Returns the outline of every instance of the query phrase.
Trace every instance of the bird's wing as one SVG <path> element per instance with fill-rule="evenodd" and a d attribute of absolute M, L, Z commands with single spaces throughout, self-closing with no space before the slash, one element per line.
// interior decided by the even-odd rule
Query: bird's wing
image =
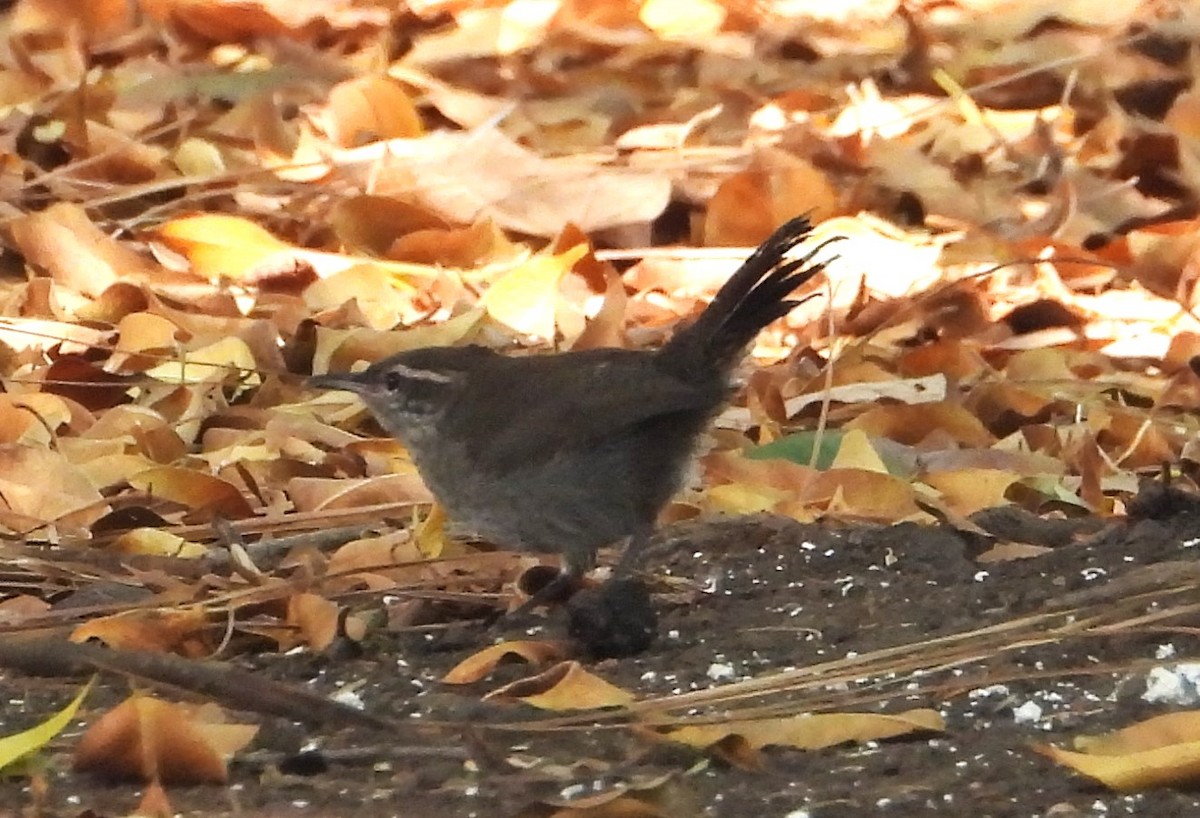
<path fill-rule="evenodd" d="M 564 358 L 523 359 L 520 378 L 524 394 L 511 395 L 513 379 L 504 365 L 490 368 L 482 380 L 496 399 L 483 411 L 476 411 L 474 424 L 480 452 L 486 452 L 488 465 L 530 463 L 548 459 L 564 449 L 590 445 L 625 434 L 637 426 L 676 413 L 695 412 L 707 415 L 719 405 L 727 393 L 724 383 L 696 385 L 657 368 L 653 355 L 619 350 L 598 350 L 573 356 L 574 368 L 564 368 Z"/>

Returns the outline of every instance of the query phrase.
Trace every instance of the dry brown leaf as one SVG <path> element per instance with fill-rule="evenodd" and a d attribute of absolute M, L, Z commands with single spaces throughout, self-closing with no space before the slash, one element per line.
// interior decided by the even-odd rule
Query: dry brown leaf
<path fill-rule="evenodd" d="M 525 703 L 541 709 L 558 711 L 622 706 L 633 702 L 636 696 L 615 686 L 586 670 L 577 661 L 564 661 L 535 676 L 526 678 L 502 687 L 488 694 L 484 699 L 519 699 Z"/>
<path fill-rule="evenodd" d="M 872 713 L 820 713 L 768 719 L 742 720 L 734 719 L 709 725 L 696 725 L 667 730 L 664 735 L 672 740 L 702 748 L 708 747 L 730 736 L 741 736 L 754 750 L 773 745 L 812 750 L 852 742 L 878 741 L 916 733 L 940 732 L 945 729 L 944 719 L 934 710 L 917 709 L 893 715 Z"/>
<path fill-rule="evenodd" d="M 965 447 L 986 448 L 994 442 L 995 438 L 979 420 L 958 403 L 935 402 L 915 405 L 888 405 L 876 407 L 865 412 L 847 423 L 844 428 L 848 430 L 858 430 L 874 438 L 885 438 L 909 445 L 917 445 L 936 433 Z"/>
<path fill-rule="evenodd" d="M 118 242 L 101 231 L 78 205 L 63 202 L 52 205 L 45 210 L 16 219 L 9 226 L 13 241 L 30 263 L 47 272 L 54 281 L 76 292 L 95 297 L 122 278 L 137 277 L 153 278 L 157 268 L 126 245 Z"/>
<path fill-rule="evenodd" d="M 200 513 L 218 515 L 231 520 L 242 519 L 252 515 L 253 511 L 246 499 L 234 485 L 222 479 L 188 468 L 163 466 L 150 469 L 133 476 L 130 480 L 131 485 L 157 498 L 170 500 Z"/>
<path fill-rule="evenodd" d="M 1008 562 L 1014 560 L 1034 558 L 1044 555 L 1054 550 L 1052 548 L 1022 543 L 999 543 L 976 557 L 976 562 L 983 564 Z"/>
<path fill-rule="evenodd" d="M 351 252 L 366 252 L 382 256 L 387 255 L 397 242 L 410 233 L 425 231 L 446 231 L 450 227 L 446 221 L 435 214 L 404 199 L 363 194 L 342 199 L 335 203 L 330 215 L 330 225 L 345 248 Z M 460 266 L 440 257 L 425 260 L 408 258 L 404 260 L 443 264 L 447 266 Z"/>
<path fill-rule="evenodd" d="M 96 0 L 81 5 L 71 0 L 26 0 L 15 6 L 10 24 L 15 32 L 61 32 L 64 20 L 76 20 L 87 38 L 96 42 L 103 42 L 132 31 L 137 24 L 135 11 L 123 0 Z"/>
<path fill-rule="evenodd" d="M 379 28 L 387 25 L 388 18 L 383 9 L 363 7 L 351 0 L 326 0 L 319 4 L 297 3 L 292 0 L 143 0 L 143 11 L 161 23 L 175 22 L 188 32 L 219 42 L 237 41 L 259 37 L 312 35 L 330 28 Z"/>
<path fill-rule="evenodd" d="M 770 151 L 760 154 L 751 169 L 729 177 L 721 184 L 709 204 L 705 227 L 705 244 L 709 246 L 754 246 L 761 242 L 777 227 L 789 218 L 802 213 L 813 213 L 815 219 L 823 221 L 841 213 L 838 193 L 822 172 L 798 158 L 781 152 Z"/>
<path fill-rule="evenodd" d="M 0 445 L 0 496 L 3 510 L 25 518 L 26 523 L 15 526 L 15 530 L 30 531 L 38 528 L 37 524 L 53 522 L 89 525 L 110 510 L 98 490 L 78 467 L 68 462 L 61 453 L 39 446 L 17 444 Z"/>
<path fill-rule="evenodd" d="M 338 605 L 322 596 L 312 593 L 298 593 L 288 597 L 286 620 L 287 624 L 297 629 L 302 639 L 312 650 L 320 652 L 329 647 L 338 635 L 340 610 Z"/>
<path fill-rule="evenodd" d="M 426 504 L 433 500 L 432 495 L 416 473 L 403 474 L 390 474 L 368 479 L 296 478 L 287 483 L 287 490 L 298 511 L 329 511 L 392 504 Z"/>
<path fill-rule="evenodd" d="M 564 649 L 560 643 L 527 640 L 525 641 L 506 641 L 481 650 L 462 661 L 443 676 L 442 681 L 448 684 L 470 684 L 481 680 L 489 675 L 501 661 L 508 657 L 518 657 L 534 664 L 542 664 L 562 658 Z"/>
<path fill-rule="evenodd" d="M 419 549 L 409 531 L 399 531 L 388 534 L 353 540 L 340 547 L 328 558 L 327 573 L 330 578 L 343 577 L 350 582 L 362 581 L 364 574 L 393 576 L 391 569 L 397 566 L 406 566 L 424 560 L 425 556 Z"/>
<path fill-rule="evenodd" d="M 419 139 L 397 140 L 338 153 L 337 160 L 341 171 L 349 176 L 359 176 L 365 189 L 369 175 L 373 192 L 379 195 L 412 196 L 452 222 L 468 224 L 488 216 L 502 227 L 517 233 L 548 237 L 556 235 L 568 221 L 589 232 L 625 225 L 649 224 L 665 209 L 670 199 L 670 180 L 664 172 L 627 169 L 607 169 L 586 158 L 570 161 L 555 161 L 542 158 L 518 145 L 494 129 L 486 128 L 470 133 L 435 133 Z"/>

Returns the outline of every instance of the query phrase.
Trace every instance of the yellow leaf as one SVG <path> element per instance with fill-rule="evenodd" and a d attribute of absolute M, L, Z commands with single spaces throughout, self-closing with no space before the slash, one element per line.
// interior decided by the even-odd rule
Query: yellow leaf
<path fill-rule="evenodd" d="M 555 334 L 555 320 L 560 282 L 565 274 L 588 252 L 587 244 L 579 244 L 559 254 L 535 256 L 497 279 L 484 294 L 483 304 L 493 318 L 519 332 L 551 340 Z"/>
<path fill-rule="evenodd" d="M 711 36 L 719 31 L 725 20 L 727 13 L 722 5 L 712 0 L 690 0 L 684 4 L 674 0 L 646 0 L 641 5 L 639 16 L 642 23 L 657 34 L 665 39 Z"/>
<path fill-rule="evenodd" d="M 1120 791 L 1133 791 L 1162 786 L 1194 785 L 1200 778 L 1200 741 L 1122 755 L 1098 755 L 1074 752 L 1047 745 L 1036 745 L 1035 749 L 1057 762 L 1098 781 L 1112 789 Z"/>
<path fill-rule="evenodd" d="M 705 493 L 705 505 L 707 510 L 728 514 L 745 514 L 771 511 L 775 509 L 776 505 L 787 497 L 787 493 L 782 490 L 767 486 L 738 483 L 732 483 L 712 487 Z"/>
<path fill-rule="evenodd" d="M 635 700 L 634 695 L 606 681 L 584 669 L 578 661 L 565 661 L 538 675 L 520 680 L 490 693 L 484 699 L 505 698 L 515 698 L 540 709 L 563 710 L 590 709 L 626 705 Z"/>
<path fill-rule="evenodd" d="M 560 2 L 545 2 L 545 0 L 511 0 L 505 3 L 500 11 L 499 25 L 495 35 L 496 50 L 500 54 L 513 54 L 542 40 L 545 35 L 545 30 L 560 7 Z"/>
<path fill-rule="evenodd" d="M 1097 736 L 1079 736 L 1074 742 L 1077 750 L 1096 755 L 1121 755 L 1155 749 L 1166 746 L 1200 741 L 1200 711 L 1191 710 L 1165 714 L 1147 719 L 1120 730 Z"/>
<path fill-rule="evenodd" d="M 886 474 L 887 469 L 881 458 L 871 444 L 869 439 L 865 433 L 859 430 L 851 430 L 844 435 L 841 445 L 830 469 L 856 469 Z"/>
<path fill-rule="evenodd" d="M 220 381 L 233 369 L 241 372 L 256 370 L 256 365 L 253 354 L 246 342 L 238 337 L 227 337 L 202 348 L 184 353 L 181 360 L 167 362 L 146 371 L 147 376 L 170 383 L 187 384 Z M 246 380 L 247 385 L 258 384 L 258 375 L 251 373 Z"/>
<path fill-rule="evenodd" d="M 423 557 L 427 559 L 437 559 L 445 554 L 450 541 L 446 531 L 447 516 L 442 506 L 434 502 L 429 514 L 415 526 L 413 540 Z"/>
<path fill-rule="evenodd" d="M 113 544 L 112 549 L 119 553 L 174 557 L 189 559 L 198 559 L 208 554 L 208 549 L 202 545 L 190 542 L 179 536 L 163 530 L 143 527 L 131 530 L 121 534 Z"/>
<path fill-rule="evenodd" d="M 1115 790 L 1131 791 L 1163 786 L 1195 786 L 1200 779 L 1200 711 L 1184 711 L 1155 717 L 1102 736 L 1077 738 L 1075 744 L 1084 752 L 1074 752 L 1047 745 L 1034 745 L 1037 751 Z"/>
<path fill-rule="evenodd" d="M 1004 495 L 1009 487 L 1020 478 L 1011 471 L 981 468 L 968 468 L 951 471 L 933 472 L 925 476 L 924 482 L 941 492 L 946 503 L 957 513 L 969 515 L 986 508 L 992 508 L 1010 504 Z"/>
<path fill-rule="evenodd" d="M 873 470 L 836 468 L 822 473 L 804 488 L 798 499 L 805 503 L 823 505 L 829 513 L 847 512 L 865 518 L 896 521 L 919 512 L 911 481 Z"/>
<path fill-rule="evenodd" d="M 16 761 L 43 747 L 63 730 L 73 718 L 95 681 L 94 676 L 64 708 L 39 724 L 22 732 L 0 738 L 0 771 L 4 771 Z"/>

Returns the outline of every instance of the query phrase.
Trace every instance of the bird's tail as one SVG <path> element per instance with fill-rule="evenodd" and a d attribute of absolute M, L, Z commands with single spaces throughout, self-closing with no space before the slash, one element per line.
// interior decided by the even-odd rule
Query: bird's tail
<path fill-rule="evenodd" d="M 676 333 L 660 353 L 685 372 L 705 372 L 732 367 L 758 333 L 772 321 L 785 315 L 800 302 L 785 297 L 819 273 L 828 261 L 813 262 L 813 257 L 835 238 L 824 242 L 802 257 L 784 260 L 786 255 L 811 234 L 812 226 L 806 216 L 799 216 L 785 223 L 764 241 L 720 289 L 712 301 L 694 323 Z"/>

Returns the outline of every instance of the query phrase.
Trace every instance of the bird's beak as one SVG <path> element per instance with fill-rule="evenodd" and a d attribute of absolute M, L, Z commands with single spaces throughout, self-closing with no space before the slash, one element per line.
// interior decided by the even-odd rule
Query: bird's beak
<path fill-rule="evenodd" d="M 349 391 L 358 394 L 365 392 L 368 388 L 360 373 L 328 373 L 328 374 L 313 376 L 307 379 L 307 386 L 318 388 Z"/>

